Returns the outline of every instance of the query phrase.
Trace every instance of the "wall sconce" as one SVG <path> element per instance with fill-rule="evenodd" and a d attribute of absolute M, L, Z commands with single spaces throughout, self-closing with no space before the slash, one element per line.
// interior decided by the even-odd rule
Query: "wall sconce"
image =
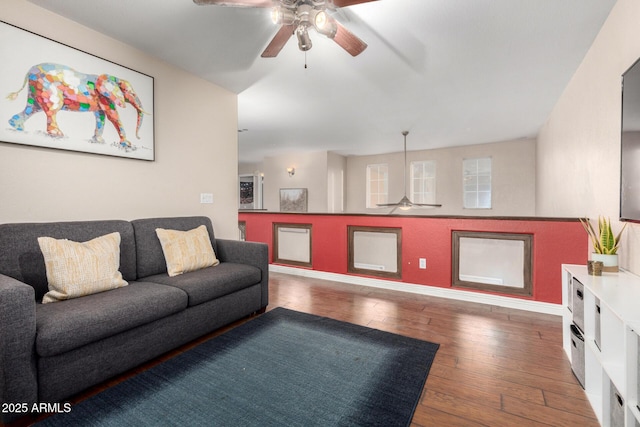
<path fill-rule="evenodd" d="M 287 167 L 287 172 L 291 178 L 295 173 L 295 168 L 291 167 L 289 167 L 288 169 Z"/>

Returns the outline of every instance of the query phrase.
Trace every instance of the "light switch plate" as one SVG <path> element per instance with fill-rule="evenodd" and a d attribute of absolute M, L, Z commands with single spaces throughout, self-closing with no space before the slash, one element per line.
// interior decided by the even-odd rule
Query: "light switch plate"
<path fill-rule="evenodd" d="M 201 193 L 200 196 L 200 203 L 203 204 L 212 204 L 213 202 L 213 194 L 211 193 Z"/>

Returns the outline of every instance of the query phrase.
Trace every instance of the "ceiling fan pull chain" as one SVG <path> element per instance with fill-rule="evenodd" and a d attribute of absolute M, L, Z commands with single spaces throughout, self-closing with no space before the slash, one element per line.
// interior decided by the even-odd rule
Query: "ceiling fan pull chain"
<path fill-rule="evenodd" d="M 305 51 L 304 54 L 305 61 L 304 62 L 304 67 L 305 69 L 309 68 L 307 66 L 307 51 Z"/>

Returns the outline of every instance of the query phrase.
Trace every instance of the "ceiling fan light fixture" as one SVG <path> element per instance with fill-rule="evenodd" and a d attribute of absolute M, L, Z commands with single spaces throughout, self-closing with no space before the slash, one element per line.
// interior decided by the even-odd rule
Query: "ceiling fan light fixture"
<path fill-rule="evenodd" d="M 314 21 L 316 28 L 320 29 L 324 27 L 328 22 L 328 17 L 325 11 L 321 10 L 317 12 L 315 16 Z"/>
<path fill-rule="evenodd" d="M 398 202 L 398 207 L 400 210 L 407 211 L 411 209 L 412 207 L 412 203 L 408 198 L 406 195 Z"/>
<path fill-rule="evenodd" d="M 296 14 L 291 10 L 283 8 L 279 6 L 275 6 L 272 10 L 271 15 L 272 22 L 277 25 L 278 24 L 287 25 L 291 25 L 295 22 L 296 18 Z"/>
<path fill-rule="evenodd" d="M 296 35 L 298 39 L 298 46 L 301 51 L 307 51 L 311 49 L 312 43 L 308 33 L 306 25 L 300 25 L 296 30 Z"/>
<path fill-rule="evenodd" d="M 316 13 L 314 20 L 314 27 L 319 33 L 324 35 L 330 38 L 334 38 L 336 34 L 337 30 L 337 26 L 334 19 L 327 15 L 325 11 L 321 10 Z"/>

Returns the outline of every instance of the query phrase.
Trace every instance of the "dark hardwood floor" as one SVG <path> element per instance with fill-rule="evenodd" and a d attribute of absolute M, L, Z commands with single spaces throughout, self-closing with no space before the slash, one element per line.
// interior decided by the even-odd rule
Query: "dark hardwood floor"
<path fill-rule="evenodd" d="M 270 274 L 270 309 L 282 307 L 341 320 L 441 344 L 413 418 L 412 426 L 598 426 L 597 421 L 584 392 L 573 375 L 568 361 L 562 349 L 562 323 L 560 317 L 517 310 L 347 284 L 275 273 Z M 80 401 L 229 329 L 225 328 L 84 393 L 71 401 Z M 29 425 L 33 420 L 24 419 L 10 427 Z M 246 319 L 229 327 L 243 323 Z"/>

